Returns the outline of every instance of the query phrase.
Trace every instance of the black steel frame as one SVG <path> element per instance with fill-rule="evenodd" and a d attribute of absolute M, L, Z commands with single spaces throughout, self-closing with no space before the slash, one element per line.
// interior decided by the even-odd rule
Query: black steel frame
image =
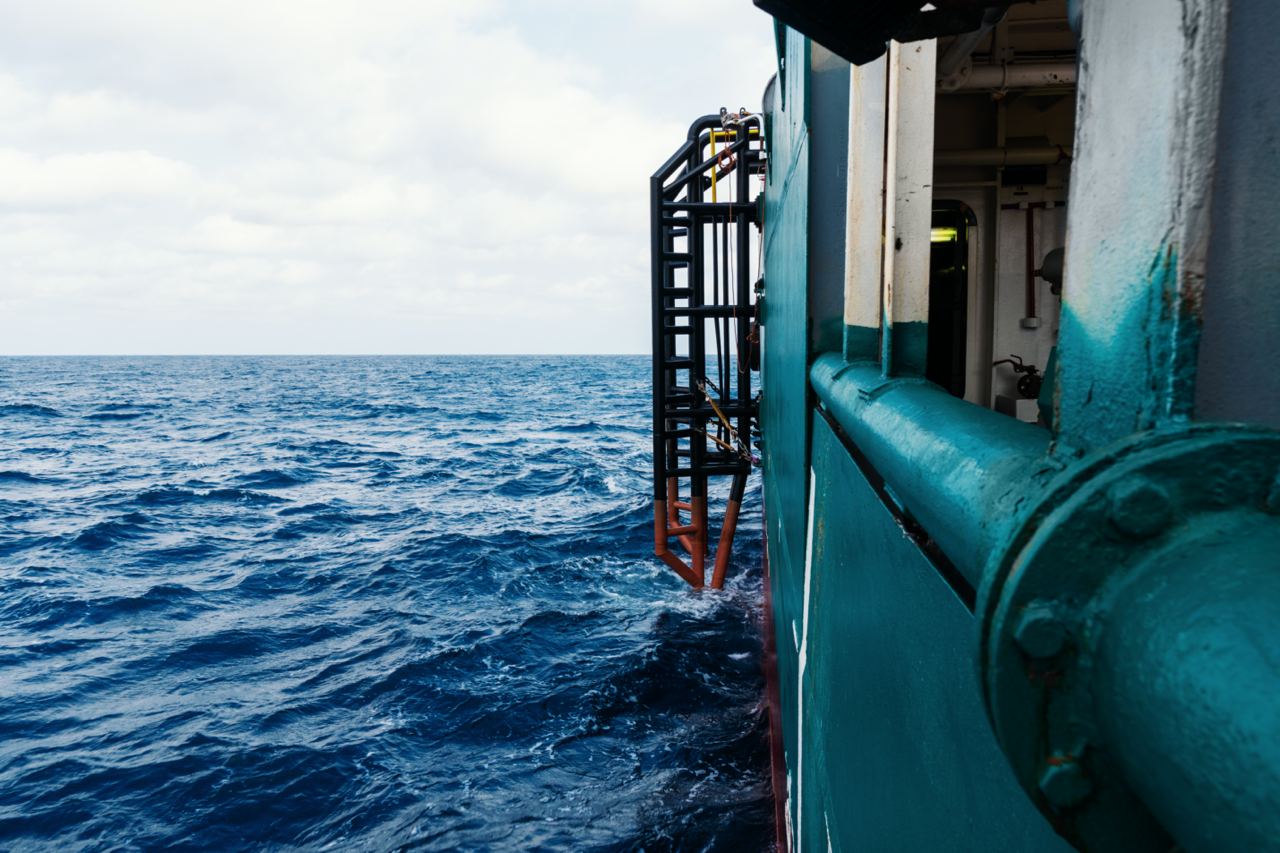
<path fill-rule="evenodd" d="M 758 205 L 748 200 L 752 177 L 765 167 L 763 129 L 756 116 L 727 126 L 719 115 L 707 115 L 692 123 L 686 141 L 650 179 L 651 223 L 655 553 L 696 588 L 706 584 L 708 478 L 716 476 L 734 477 L 710 585 L 721 586 L 751 462 L 749 445 L 756 414 L 750 373 L 754 346 L 750 227 L 759 221 Z M 713 328 L 717 343 L 716 378 L 708 376 L 707 324 Z M 732 191 L 733 201 L 708 200 L 714 183 Z M 669 550 L 671 538 L 682 543 L 692 559 L 689 565 Z M 713 134 L 722 135 L 727 145 L 711 157 Z M 733 352 L 733 367 L 725 362 Z"/>

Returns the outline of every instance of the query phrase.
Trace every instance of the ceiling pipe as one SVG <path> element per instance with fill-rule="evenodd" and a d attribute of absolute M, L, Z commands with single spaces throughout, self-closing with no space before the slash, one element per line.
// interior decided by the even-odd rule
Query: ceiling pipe
<path fill-rule="evenodd" d="M 1043 145 L 997 148 L 937 150 L 934 159 L 935 167 L 991 167 L 1014 166 L 1051 166 L 1072 160 L 1071 151 L 1061 146 Z"/>
<path fill-rule="evenodd" d="M 999 91 L 1018 89 L 1068 88 L 1076 86 L 1078 74 L 1077 64 L 1073 62 L 1055 62 L 1051 63 L 974 64 L 966 63 L 953 73 L 939 76 L 939 90 L 945 92 L 980 91 L 984 90 Z"/>

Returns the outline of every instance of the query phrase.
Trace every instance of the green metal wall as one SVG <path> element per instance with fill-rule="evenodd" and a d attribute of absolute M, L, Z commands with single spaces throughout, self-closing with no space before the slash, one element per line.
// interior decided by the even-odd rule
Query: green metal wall
<path fill-rule="evenodd" d="M 777 620 L 777 655 L 785 750 L 791 765 L 796 723 L 796 647 L 792 639 L 794 615 L 799 612 L 802 596 L 807 480 L 808 343 L 807 318 L 808 149 L 806 72 L 808 65 L 808 40 L 789 30 L 779 37 L 783 50 L 778 78 L 770 88 L 768 115 L 769 166 L 765 198 L 765 321 L 763 339 L 761 418 L 763 436 L 764 494 L 772 594 Z"/>
<path fill-rule="evenodd" d="M 935 385 L 812 343 L 828 302 L 819 296 L 833 269 L 825 182 L 837 124 L 803 37 L 780 30 L 780 79 L 765 97 L 770 158 L 765 228 L 764 478 L 786 762 L 787 836 L 795 850 L 1066 850 L 1052 830 L 1096 853 L 1280 850 L 1280 669 L 1276 626 L 1280 624 L 1280 433 L 1255 426 L 1189 421 L 1197 399 L 1211 417 L 1232 413 L 1266 421 L 1267 410 L 1226 408 L 1249 390 L 1248 379 L 1219 378 L 1213 394 L 1197 392 L 1202 306 L 1205 295 L 1236 270 L 1267 280 L 1267 255 L 1238 240 L 1241 217 L 1219 216 L 1218 195 L 1234 192 L 1231 169 L 1213 173 L 1214 154 L 1271 157 L 1255 121 L 1241 134 L 1232 122 L 1275 87 L 1220 88 L 1218 70 L 1235 45 L 1265 66 L 1266 46 L 1227 25 L 1252 2 L 1196 2 L 1131 0 L 1091 6 L 1086 16 L 1064 309 L 1052 394 L 1052 433 L 963 402 Z M 865 297 L 878 293 L 878 275 L 868 270 L 855 285 Z M 1244 321 L 1207 334 L 1253 333 Z"/>
<path fill-rule="evenodd" d="M 813 428 L 814 516 L 807 619 L 802 616 L 806 663 L 802 679 L 803 718 L 798 727 L 801 769 L 797 836 L 803 849 L 886 850 L 1054 851 L 1071 849 L 1051 829 L 1019 787 L 990 730 L 982 705 L 973 659 L 974 617 L 897 523 L 824 419 L 815 415 Z"/>

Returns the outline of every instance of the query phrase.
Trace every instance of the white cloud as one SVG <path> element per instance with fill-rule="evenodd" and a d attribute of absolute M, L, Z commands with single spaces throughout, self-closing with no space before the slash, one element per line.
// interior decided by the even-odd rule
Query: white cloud
<path fill-rule="evenodd" d="M 0 149 L 0 208 L 36 208 L 50 206 L 83 205 L 104 201 L 112 197 L 169 196 L 191 185 L 193 173 L 185 164 L 144 151 L 108 151 L 78 154 L 63 154 L 41 157 L 11 149 Z"/>
<path fill-rule="evenodd" d="M 647 176 L 683 138 L 685 125 L 699 113 L 755 101 L 773 67 L 770 20 L 739 0 L 579 2 L 568 0 L 448 3 L 417 0 L 187 3 L 0 0 L 0 123 L 6 128 L 0 153 L 0 352 L 235 352 L 642 351 L 647 347 Z"/>

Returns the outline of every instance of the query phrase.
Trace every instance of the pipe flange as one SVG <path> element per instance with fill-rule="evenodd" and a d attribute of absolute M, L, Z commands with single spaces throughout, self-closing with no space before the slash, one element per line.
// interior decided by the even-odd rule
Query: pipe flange
<path fill-rule="evenodd" d="M 1165 546 L 1196 518 L 1245 509 L 1280 514 L 1280 434 L 1241 426 L 1210 425 L 1142 434 L 1073 464 L 1048 487 L 1008 548 L 985 573 L 977 610 L 980 621 L 980 678 L 992 727 L 1021 785 L 1059 833 L 1082 849 L 1093 851 L 1168 851 L 1174 843 L 1118 772 L 1098 731 L 1091 688 L 1093 653 L 1103 624 L 1105 591 L 1158 547 Z"/>

